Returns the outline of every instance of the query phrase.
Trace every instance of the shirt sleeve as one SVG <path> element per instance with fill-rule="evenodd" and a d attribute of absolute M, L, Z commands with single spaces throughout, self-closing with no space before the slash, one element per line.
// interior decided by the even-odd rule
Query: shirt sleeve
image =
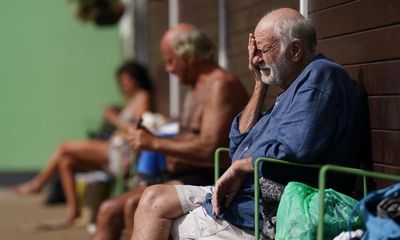
<path fill-rule="evenodd" d="M 273 140 L 267 142 L 260 148 L 255 151 L 253 155 L 253 166 L 257 157 L 265 157 L 288 160 L 301 163 L 314 162 L 322 152 L 329 147 L 333 139 L 337 120 L 337 115 L 336 110 L 337 106 L 334 95 L 332 95 L 312 87 L 305 89 L 299 89 L 293 99 L 290 103 L 286 112 L 281 116 L 277 137 Z"/>
<path fill-rule="evenodd" d="M 248 131 L 241 133 L 239 130 L 239 122 L 242 115 L 242 113 L 239 113 L 234 119 L 232 123 L 230 132 L 229 136 L 230 142 L 230 156 L 232 160 L 232 158 L 238 147 L 246 137 L 248 135 Z"/>

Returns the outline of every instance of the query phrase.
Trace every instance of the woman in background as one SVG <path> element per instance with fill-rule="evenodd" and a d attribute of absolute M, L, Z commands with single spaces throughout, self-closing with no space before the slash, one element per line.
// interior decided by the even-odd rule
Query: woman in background
<path fill-rule="evenodd" d="M 83 140 L 67 141 L 59 145 L 50 158 L 49 164 L 36 176 L 31 180 L 15 187 L 14 190 L 18 195 L 23 195 L 38 194 L 55 173 L 59 172 L 67 204 L 67 212 L 63 221 L 51 226 L 53 228 L 65 228 L 71 226 L 74 220 L 80 216 L 75 190 L 74 173 L 105 168 L 108 164 L 108 157 L 109 139 Z M 139 119 L 142 113 L 150 109 L 151 102 L 150 98 L 152 87 L 147 70 L 135 62 L 127 62 L 118 69 L 117 74 L 118 83 L 125 100 L 125 107 L 120 111 L 114 108 L 104 108 L 104 120 L 107 124 L 115 126 L 116 129 L 122 130 L 126 130 L 135 120 Z"/>

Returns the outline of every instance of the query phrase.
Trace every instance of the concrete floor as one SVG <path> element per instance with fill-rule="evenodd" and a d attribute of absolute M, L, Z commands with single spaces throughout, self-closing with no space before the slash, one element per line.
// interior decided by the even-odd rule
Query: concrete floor
<path fill-rule="evenodd" d="M 65 205 L 47 206 L 43 205 L 43 196 L 16 197 L 9 189 L 2 187 L 4 188 L 0 188 L 0 240 L 18 240 L 22 239 L 39 240 L 65 240 L 72 239 L 70 240 L 90 239 L 90 236 L 87 232 L 85 226 L 75 226 L 65 230 L 50 231 L 40 230 L 37 228 L 38 224 L 61 220 L 65 211 Z"/>

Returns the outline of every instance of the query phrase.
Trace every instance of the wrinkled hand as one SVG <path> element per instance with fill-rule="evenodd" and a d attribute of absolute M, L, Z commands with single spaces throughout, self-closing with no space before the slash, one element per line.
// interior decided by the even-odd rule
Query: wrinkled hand
<path fill-rule="evenodd" d="M 126 137 L 127 140 L 132 147 L 134 149 L 138 150 L 151 148 L 151 144 L 152 144 L 155 137 L 155 136 L 151 134 L 148 130 L 142 127 L 143 128 L 135 128 L 131 127 L 130 129 L 129 127 Z"/>
<path fill-rule="evenodd" d="M 256 46 L 256 41 L 253 33 L 250 33 L 249 35 L 248 46 L 248 50 L 249 62 L 248 67 L 253 76 L 256 81 L 257 82 L 261 82 L 261 74 L 259 70 L 258 66 L 253 63 L 253 60 L 256 54 L 257 49 Z"/>
<path fill-rule="evenodd" d="M 238 193 L 247 177 L 248 169 L 243 169 L 237 164 L 238 160 L 232 164 L 224 174 L 220 177 L 215 186 L 215 190 L 212 196 L 213 215 L 218 217 L 221 213 L 222 203 L 226 209 Z"/>

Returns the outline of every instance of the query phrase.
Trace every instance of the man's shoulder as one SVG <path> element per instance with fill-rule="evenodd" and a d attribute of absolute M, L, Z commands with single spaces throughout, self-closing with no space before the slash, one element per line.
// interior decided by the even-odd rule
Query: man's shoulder
<path fill-rule="evenodd" d="M 325 57 L 321 54 L 319 54 L 310 62 L 299 76 L 295 81 L 292 88 L 295 89 L 313 89 L 324 93 L 330 95 L 339 90 L 344 88 L 338 86 L 348 86 L 351 81 L 350 77 L 347 73 L 342 66 Z"/>
<path fill-rule="evenodd" d="M 200 94 L 204 96 L 206 101 L 211 103 L 213 99 L 223 103 L 226 107 L 231 106 L 242 108 L 247 103 L 248 99 L 248 94 L 246 90 L 238 78 L 233 74 L 223 69 L 219 69 L 219 70 L 209 74 L 205 77 L 198 83 L 202 86 L 196 87 L 196 91 Z"/>
<path fill-rule="evenodd" d="M 327 58 L 322 55 L 318 55 L 306 68 L 306 69 L 303 73 L 304 78 L 303 79 L 304 82 L 303 87 L 312 88 L 318 90 L 327 94 L 331 94 L 334 92 L 341 91 L 345 89 L 353 88 L 354 83 L 352 79 L 341 65 Z"/>
<path fill-rule="evenodd" d="M 233 90 L 237 90 L 243 88 L 243 86 L 240 81 L 235 75 L 228 71 L 221 69 L 220 69 L 208 74 L 202 78 L 201 83 L 202 85 L 206 85 L 208 88 L 212 89 L 216 89 L 220 91 L 224 91 L 229 89 Z"/>
<path fill-rule="evenodd" d="M 212 82 L 217 82 L 221 84 L 227 84 L 230 82 L 238 81 L 238 79 L 230 72 L 226 70 L 218 68 L 213 71 L 209 72 L 209 73 L 204 75 L 203 81 Z"/>
<path fill-rule="evenodd" d="M 326 57 L 321 54 L 320 54 L 316 56 L 316 57 L 309 65 L 307 68 L 308 70 L 309 71 L 315 74 L 322 75 L 330 76 L 332 74 L 340 74 L 347 75 L 346 71 L 344 69 L 341 65 Z"/>

